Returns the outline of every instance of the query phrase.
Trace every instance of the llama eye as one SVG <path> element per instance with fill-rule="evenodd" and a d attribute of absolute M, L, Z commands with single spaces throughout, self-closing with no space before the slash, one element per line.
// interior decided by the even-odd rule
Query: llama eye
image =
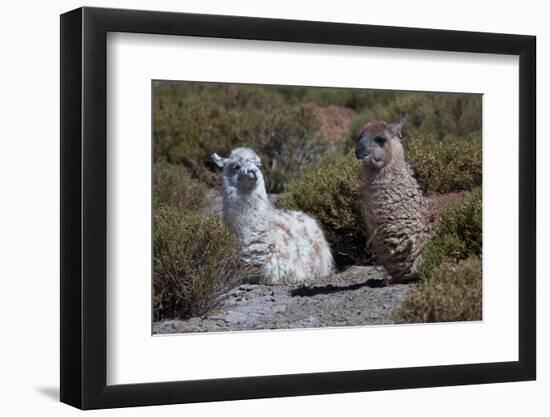
<path fill-rule="evenodd" d="M 233 167 L 234 170 L 239 170 L 241 167 L 242 166 L 238 164 L 234 164 Z"/>
<path fill-rule="evenodd" d="M 385 144 L 386 140 L 386 138 L 379 136 L 378 136 L 373 139 L 375 143 L 376 143 L 381 146 L 383 146 Z"/>

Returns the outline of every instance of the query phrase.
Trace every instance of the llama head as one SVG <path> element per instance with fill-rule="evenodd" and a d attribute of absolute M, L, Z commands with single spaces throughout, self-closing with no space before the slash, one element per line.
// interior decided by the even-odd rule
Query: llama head
<path fill-rule="evenodd" d="M 392 162 L 403 160 L 403 148 L 401 142 L 402 128 L 408 117 L 404 115 L 399 122 L 391 124 L 381 121 L 371 121 L 364 126 L 357 140 L 355 152 L 356 158 L 360 160 L 367 166 L 377 170 L 383 168 Z"/>
<path fill-rule="evenodd" d="M 216 153 L 212 154 L 212 159 L 217 166 L 223 169 L 222 180 L 224 187 L 234 188 L 242 193 L 249 193 L 256 189 L 261 190 L 265 190 L 265 186 L 263 176 L 261 170 L 261 159 L 252 149 L 239 147 L 232 150 L 228 158 L 221 157 Z"/>

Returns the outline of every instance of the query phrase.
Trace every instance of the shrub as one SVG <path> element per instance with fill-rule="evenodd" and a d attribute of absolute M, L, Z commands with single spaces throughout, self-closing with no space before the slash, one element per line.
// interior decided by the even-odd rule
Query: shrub
<path fill-rule="evenodd" d="M 206 218 L 196 213 L 185 213 L 171 206 L 160 206 L 155 210 L 154 221 L 154 261 L 153 274 L 154 296 L 154 320 L 170 318 L 187 318 L 204 314 L 214 306 L 220 293 L 239 283 L 242 277 L 243 269 L 239 260 L 239 249 L 237 244 L 218 218 Z"/>
<path fill-rule="evenodd" d="M 480 259 L 474 256 L 461 261 L 457 264 L 451 263 L 445 263 L 440 266 L 431 280 L 422 281 L 409 291 L 400 309 L 396 312 L 395 321 L 399 323 L 417 323 L 482 320 L 482 267 Z"/>
<path fill-rule="evenodd" d="M 480 134 L 482 125 L 482 96 L 478 94 L 440 93 L 418 93 L 402 92 L 396 93 L 393 100 L 386 102 L 376 102 L 354 120 L 350 126 L 350 136 L 353 141 L 362 126 L 370 120 L 379 119 L 389 122 L 398 121 L 403 114 L 409 114 L 409 119 L 404 128 L 405 136 L 410 137 L 420 136 L 442 141 L 446 136 L 457 137 L 467 137 L 472 134 Z"/>
<path fill-rule="evenodd" d="M 288 180 L 295 178 L 303 167 L 316 161 L 327 150 L 326 141 L 320 131 L 320 123 L 311 106 L 301 103 L 284 103 L 282 95 L 272 89 L 249 86 L 217 85 L 189 86 L 185 84 L 158 85 L 154 95 L 154 156 L 156 161 L 165 161 L 184 165 L 194 178 L 199 178 L 210 185 L 217 185 L 217 175 L 209 157 L 215 152 L 226 155 L 236 146 L 250 146 L 264 159 L 266 183 L 269 192 L 281 192 Z"/>
<path fill-rule="evenodd" d="M 183 166 L 160 162 L 155 164 L 154 169 L 154 179 L 153 190 L 154 208 L 163 205 L 171 205 L 177 209 L 184 210 L 197 211 L 203 209 L 206 205 L 206 186 L 201 182 L 192 178 Z"/>
<path fill-rule="evenodd" d="M 361 199 L 361 179 L 360 164 L 352 155 L 327 158 L 315 165 L 305 170 L 300 178 L 291 182 L 287 188 L 287 193 L 283 194 L 277 202 L 277 205 L 284 208 L 300 210 L 310 214 L 320 222 L 331 248 L 336 264 L 341 267 L 352 264 L 365 264 L 371 259 L 366 249 L 367 240 L 365 223 L 362 216 Z"/>
<path fill-rule="evenodd" d="M 467 139 L 447 137 L 441 141 L 422 137 L 416 137 L 403 140 L 407 159 L 412 167 L 415 176 L 420 186 L 425 193 L 446 193 L 454 191 L 469 190 L 476 186 L 482 186 L 482 144 L 480 139 Z"/>
<path fill-rule="evenodd" d="M 327 150 L 326 141 L 320 132 L 320 123 L 310 106 L 302 105 L 290 105 L 274 109 L 270 112 L 259 116 L 255 123 L 251 125 L 247 131 L 243 130 L 238 134 L 243 145 L 248 146 L 256 150 L 266 163 L 261 170 L 266 178 L 266 186 L 269 192 L 278 193 L 284 191 L 285 186 L 288 181 L 297 177 L 303 168 L 317 161 Z"/>
<path fill-rule="evenodd" d="M 164 161 L 185 166 L 194 178 L 198 178 L 210 185 L 217 185 L 217 176 L 213 169 L 208 168 L 210 155 L 214 152 L 228 152 L 232 147 L 232 143 L 228 142 L 227 138 L 233 122 L 229 117 L 220 117 L 225 111 L 222 106 L 197 96 L 180 98 L 171 100 L 155 96 L 154 127 L 154 162 Z"/>
<path fill-rule="evenodd" d="M 376 105 L 381 106 L 387 105 L 390 102 L 400 93 L 388 90 L 371 90 L 359 89 L 337 88 L 306 88 L 303 97 L 304 101 L 317 104 L 323 106 L 335 105 L 349 108 L 357 111 L 361 111 Z"/>
<path fill-rule="evenodd" d="M 429 280 L 440 265 L 444 262 L 454 263 L 472 256 L 482 257 L 482 190 L 478 188 L 458 206 L 449 208 L 444 212 L 440 223 L 433 235 L 424 248 L 420 276 L 423 279 Z"/>

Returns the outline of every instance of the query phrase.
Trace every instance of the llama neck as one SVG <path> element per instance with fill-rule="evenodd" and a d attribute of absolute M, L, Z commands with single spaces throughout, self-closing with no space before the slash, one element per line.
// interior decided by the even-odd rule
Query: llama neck
<path fill-rule="evenodd" d="M 392 161 L 382 168 L 378 169 L 372 167 L 365 164 L 362 168 L 362 172 L 364 181 L 364 186 L 366 194 L 372 194 L 378 191 L 382 191 L 386 192 L 390 189 L 406 188 L 409 192 L 415 190 L 414 194 L 420 194 L 420 190 L 409 166 L 403 158 L 396 161 Z"/>
<path fill-rule="evenodd" d="M 223 200 L 223 212 L 225 221 L 239 234 L 243 236 L 248 235 L 250 230 L 257 230 L 267 228 L 267 221 L 271 211 L 274 209 L 268 197 L 264 187 L 257 187 L 249 192 L 241 192 L 233 187 L 224 187 Z"/>

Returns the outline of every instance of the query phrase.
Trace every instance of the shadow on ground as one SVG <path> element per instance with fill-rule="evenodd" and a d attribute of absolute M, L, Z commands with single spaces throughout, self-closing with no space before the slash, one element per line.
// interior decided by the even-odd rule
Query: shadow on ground
<path fill-rule="evenodd" d="M 309 297 L 322 294 L 330 294 L 345 291 L 351 291 L 359 289 L 364 287 L 375 288 L 380 288 L 386 286 L 385 280 L 375 279 L 369 279 L 361 283 L 357 283 L 345 286 L 337 286 L 330 284 L 324 286 L 302 287 L 295 289 L 290 291 L 291 296 Z"/>

